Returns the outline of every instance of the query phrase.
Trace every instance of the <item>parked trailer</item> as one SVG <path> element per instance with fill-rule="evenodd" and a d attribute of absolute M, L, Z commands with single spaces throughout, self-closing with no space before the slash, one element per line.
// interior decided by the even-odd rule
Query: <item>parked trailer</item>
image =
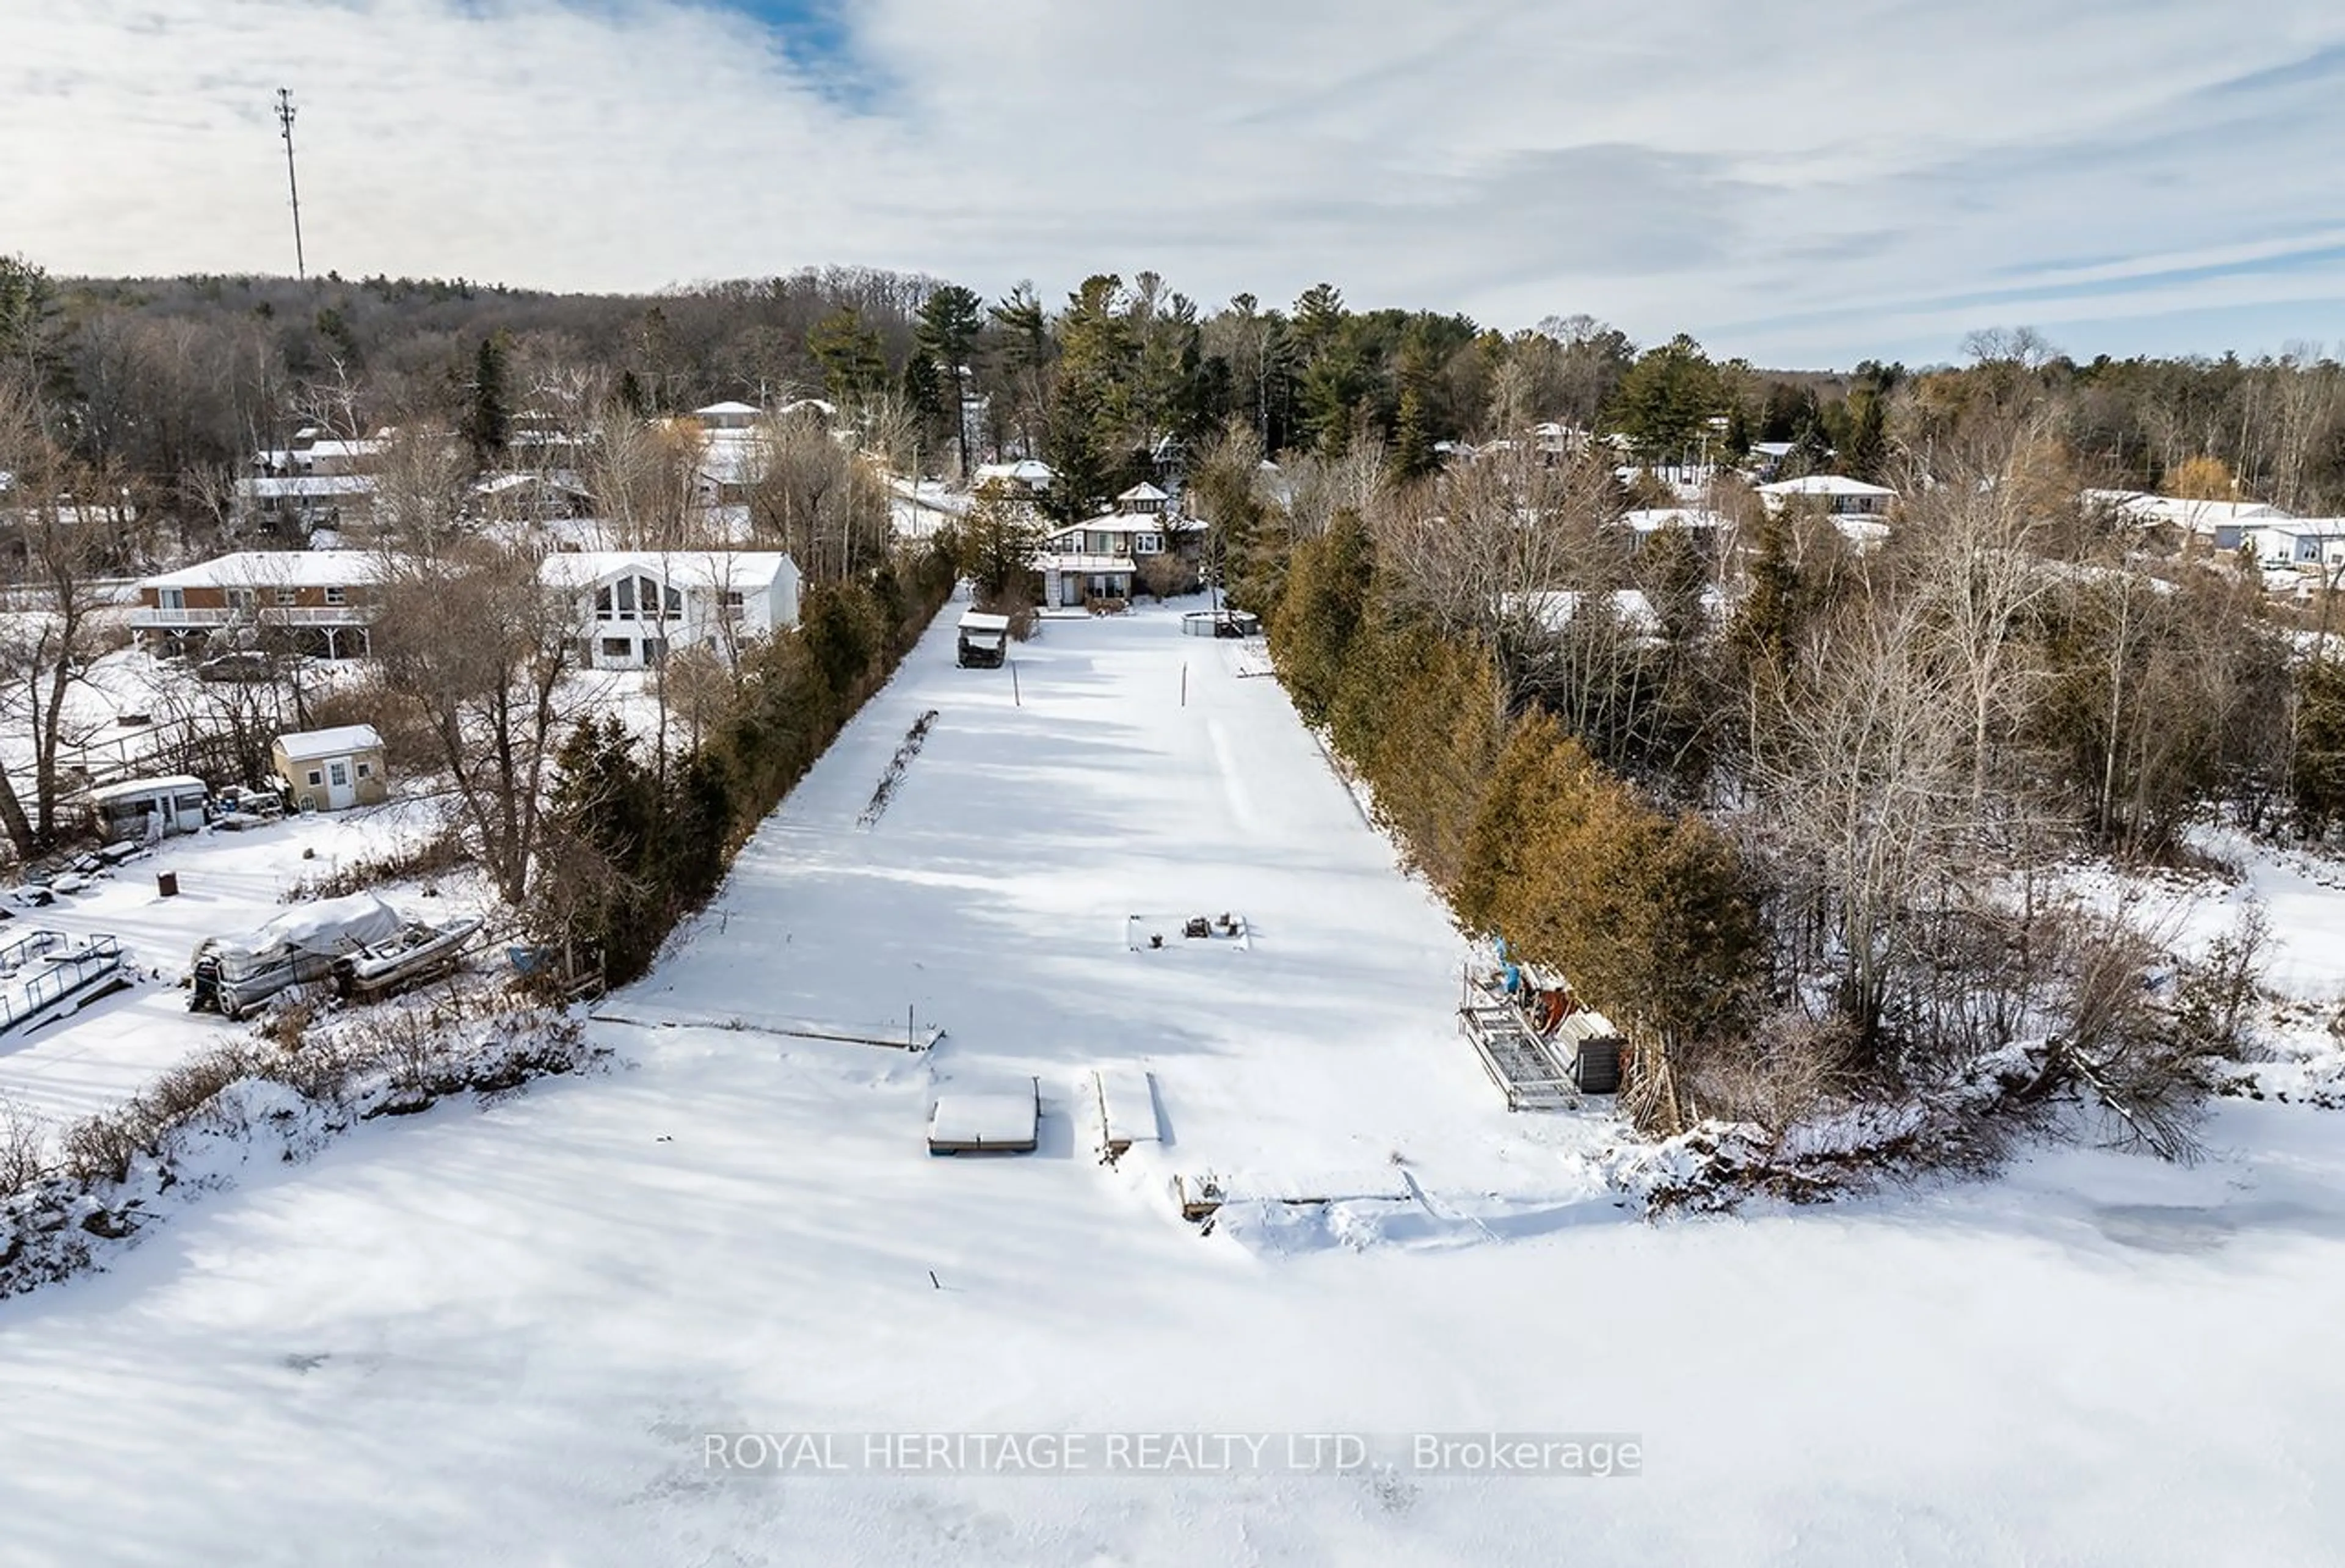
<path fill-rule="evenodd" d="M 1011 623 L 1009 616 L 971 611 L 964 614 L 959 623 L 957 662 L 960 667 L 999 668 L 1004 663 Z"/>
<path fill-rule="evenodd" d="M 196 949 L 191 965 L 189 1010 L 213 1010 L 232 1020 L 270 996 L 295 985 L 329 978 L 336 960 L 398 936 L 404 921 L 398 912 L 375 895 L 364 893 L 297 906 L 242 939 L 208 938 Z"/>
<path fill-rule="evenodd" d="M 90 790 L 86 798 L 95 830 L 104 841 L 143 841 L 148 838 L 197 832 L 205 825 L 209 791 L 202 780 L 189 774 L 128 780 Z"/>

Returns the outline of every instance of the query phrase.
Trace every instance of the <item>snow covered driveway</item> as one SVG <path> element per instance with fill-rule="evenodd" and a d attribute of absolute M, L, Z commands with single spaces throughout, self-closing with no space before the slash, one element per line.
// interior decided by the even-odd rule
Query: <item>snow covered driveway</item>
<path fill-rule="evenodd" d="M 1435 905 L 1398 875 L 1271 683 L 1161 617 L 1051 624 L 1010 672 L 952 669 L 949 615 L 743 856 L 728 890 L 620 1011 L 750 1027 L 597 1025 L 632 1067 L 359 1133 L 305 1166 L 259 1166 L 177 1213 L 107 1275 L 0 1304 L 0 1563 L 2328 1563 L 2345 1536 L 2337 1325 L 2345 1319 L 2345 1121 L 2289 1106 L 2227 1108 L 2220 1157 L 2191 1171 L 2096 1154 L 2051 1156 L 1992 1186 L 1752 1219 L 1623 1223 L 1589 1176 L 1600 1123 L 1508 1116 L 1448 1023 L 1460 947 Z M 1637 1433 L 1644 1473 L 1606 1480 L 1433 1474 L 724 1474 L 708 1466 L 710 1433 Z M 940 1160 L 923 1152 L 933 1096 L 1032 1087 L 1045 1108 L 1035 1156 Z M 1154 1074 L 1162 1125 L 1112 1169 L 1097 1164 L 1081 1085 L 1099 1064 Z M 1352 1201 L 1243 1206 L 1207 1237 L 1172 1214 L 1169 1177 L 1213 1172 L 1244 1193 Z M 1243 914 L 1252 944 L 1129 950 L 1126 916 Z M 771 1033 L 776 1027 L 898 1025 L 949 1031 L 929 1055 Z M 909 728 L 928 709 L 939 715 L 876 824 L 855 825 Z"/>

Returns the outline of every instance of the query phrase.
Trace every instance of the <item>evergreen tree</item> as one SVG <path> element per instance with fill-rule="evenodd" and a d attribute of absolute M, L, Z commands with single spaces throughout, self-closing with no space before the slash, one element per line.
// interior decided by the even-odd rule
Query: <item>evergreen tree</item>
<path fill-rule="evenodd" d="M 1416 386 L 1407 386 L 1401 392 L 1391 457 L 1392 472 L 1404 481 L 1430 474 L 1437 466 L 1437 459 L 1426 417 L 1423 396 Z"/>
<path fill-rule="evenodd" d="M 1878 482 L 1888 456 L 1885 409 L 1885 398 L 1877 392 L 1865 389 L 1852 398 L 1850 430 L 1842 459 L 1845 472 L 1851 477 L 1868 482 Z"/>
<path fill-rule="evenodd" d="M 944 389 L 935 361 L 924 353 L 915 352 L 906 359 L 900 388 L 902 400 L 931 443 L 949 431 L 943 407 Z"/>
<path fill-rule="evenodd" d="M 930 295 L 920 309 L 915 333 L 919 352 L 914 359 L 924 359 L 939 372 L 951 398 L 948 421 L 956 450 L 959 474 L 965 480 L 970 469 L 965 432 L 966 376 L 984 319 L 983 299 L 972 290 L 958 285 L 946 285 Z"/>
<path fill-rule="evenodd" d="M 462 428 L 476 465 L 487 469 L 503 455 L 510 440 L 512 413 L 507 385 L 508 339 L 502 330 L 483 339 L 478 348 Z"/>
<path fill-rule="evenodd" d="M 1629 437 L 1647 459 L 1673 460 L 1690 457 L 1698 450 L 1711 419 L 1725 410 L 1726 400 L 1719 369 L 1694 339 L 1683 334 L 1639 357 L 1615 391 L 1609 423 L 1620 433 Z"/>
<path fill-rule="evenodd" d="M 1030 603 L 1030 582 L 1043 533 L 1027 503 L 1010 496 L 999 484 L 981 486 L 972 505 L 953 531 L 958 573 L 970 581 L 978 599 L 988 603 L 1011 602 L 1022 606 Z"/>
<path fill-rule="evenodd" d="M 1114 275 L 1094 275 L 1072 294 L 1058 322 L 1059 358 L 1045 426 L 1046 456 L 1056 474 L 1045 507 L 1062 522 L 1090 517 L 1130 482 L 1133 445 L 1133 384 L 1138 359 L 1138 339 L 1126 308 L 1121 279 Z"/>
<path fill-rule="evenodd" d="M 1359 515 L 1348 510 L 1338 514 L 1320 539 L 1298 542 L 1293 552 L 1284 592 L 1271 623 L 1272 650 L 1299 710 L 1309 722 L 1325 723 L 1332 716 L 1344 683 L 1345 666 L 1366 612 L 1374 557 L 1372 538 Z"/>
<path fill-rule="evenodd" d="M 1732 637 L 1737 649 L 1754 666 L 1780 673 L 1786 668 L 1803 618 L 1803 585 L 1795 556 L 1793 521 L 1787 507 L 1763 511 L 1758 529 L 1754 554 L 1749 569 L 1750 587 L 1733 627 Z"/>
<path fill-rule="evenodd" d="M 807 349 L 823 369 L 830 400 L 843 408 L 859 407 L 871 400 L 888 384 L 888 364 L 879 335 L 852 305 L 842 306 L 829 313 L 809 329 Z"/>
<path fill-rule="evenodd" d="M 2306 663 L 2298 676 L 2297 724 L 2290 780 L 2298 832 L 2308 839 L 2325 839 L 2335 825 L 2345 821 L 2345 663 L 2326 656 Z"/>

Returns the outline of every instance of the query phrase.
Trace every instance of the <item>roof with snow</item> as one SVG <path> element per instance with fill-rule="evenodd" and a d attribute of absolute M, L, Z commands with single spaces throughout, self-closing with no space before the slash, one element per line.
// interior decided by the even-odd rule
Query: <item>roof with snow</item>
<path fill-rule="evenodd" d="M 2249 521 L 2286 519 L 2289 514 L 2276 506 L 2250 501 L 2213 501 L 2170 497 L 2146 492 L 2114 490 L 2085 490 L 2079 499 L 2087 506 L 2112 510 L 2138 523 L 2167 523 L 2195 531 L 2210 531 L 2216 528 Z"/>
<path fill-rule="evenodd" d="M 1552 632 L 1561 632 L 1577 616 L 1583 603 L 1592 596 L 1577 590 L 1558 590 L 1506 596 L 1505 607 L 1509 612 L 1519 615 Z M 1613 613 L 1626 629 L 1639 635 L 1657 635 L 1660 630 L 1660 617 L 1648 596 L 1640 590 L 1624 588 L 1599 597 L 1609 597 Z"/>
<path fill-rule="evenodd" d="M 978 484 L 995 480 L 1008 481 L 1044 489 L 1056 479 L 1055 472 L 1048 464 L 1035 459 L 1024 459 L 1013 462 L 980 464 L 971 476 Z"/>
<path fill-rule="evenodd" d="M 1714 530 L 1722 526 L 1725 521 L 1716 512 L 1700 509 L 1670 508 L 1629 511 L 1621 515 L 1620 523 L 1640 534 L 1656 533 L 1673 526 L 1692 530 Z"/>
<path fill-rule="evenodd" d="M 364 494 L 372 492 L 377 483 L 374 475 L 349 474 L 322 476 L 304 474 L 275 477 L 254 477 L 237 481 L 239 493 L 253 499 L 293 499 Z"/>
<path fill-rule="evenodd" d="M 140 588 L 228 587 L 332 587 L 379 581 L 382 574 L 382 559 L 366 551 L 289 550 L 233 551 L 201 563 L 141 580 Z"/>
<path fill-rule="evenodd" d="M 767 450 L 763 432 L 754 428 L 717 429 L 706 431 L 698 463 L 700 475 L 716 484 L 740 484 L 751 482 L 760 473 Z"/>
<path fill-rule="evenodd" d="M 736 400 L 726 400 L 711 404 L 694 410 L 695 417 L 756 417 L 764 411 L 756 406 Z"/>
<path fill-rule="evenodd" d="M 1119 494 L 1115 499 L 1119 503 L 1134 503 L 1162 502 L 1170 500 L 1169 493 L 1151 482 L 1143 481 Z"/>
<path fill-rule="evenodd" d="M 118 800 L 127 800 L 167 792 L 206 791 L 208 787 L 201 779 L 192 775 L 180 774 L 131 779 L 88 790 L 86 799 L 92 805 L 101 805 Z"/>
<path fill-rule="evenodd" d="M 484 495 L 496 495 L 540 486 L 582 496 L 588 494 L 574 474 L 538 472 L 508 472 L 483 478 L 472 485 L 473 493 Z"/>
<path fill-rule="evenodd" d="M 1758 487 L 1758 493 L 1763 496 L 1858 496 L 1894 498 L 1897 492 L 1891 488 L 1837 475 L 1808 475 L 1801 478 L 1773 482 Z"/>
<path fill-rule="evenodd" d="M 628 572 L 651 576 L 667 583 L 686 587 L 744 592 L 762 590 L 796 570 L 787 551 L 581 551 L 548 553 L 540 563 L 540 582 L 556 588 L 584 589 Z"/>
<path fill-rule="evenodd" d="M 2254 520 L 2256 531 L 2290 537 L 2332 539 L 2345 537 L 2345 518 L 2296 518 L 2276 516 Z"/>
<path fill-rule="evenodd" d="M 383 744 L 378 732 L 371 725 L 360 723 L 335 727 L 318 731 L 291 733 L 279 735 L 276 743 L 290 762 L 305 762 L 350 754 L 361 751 L 381 749 Z"/>

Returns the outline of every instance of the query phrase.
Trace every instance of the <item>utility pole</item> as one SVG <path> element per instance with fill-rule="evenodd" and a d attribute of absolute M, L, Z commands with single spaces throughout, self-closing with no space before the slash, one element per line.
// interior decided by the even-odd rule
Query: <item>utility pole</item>
<path fill-rule="evenodd" d="M 297 279 L 306 281 L 306 268 L 302 244 L 297 181 L 295 172 L 295 156 L 293 126 L 297 110 L 289 96 L 289 90 L 280 87 L 277 95 L 276 116 L 281 125 L 281 137 L 285 143 L 297 258 Z"/>

